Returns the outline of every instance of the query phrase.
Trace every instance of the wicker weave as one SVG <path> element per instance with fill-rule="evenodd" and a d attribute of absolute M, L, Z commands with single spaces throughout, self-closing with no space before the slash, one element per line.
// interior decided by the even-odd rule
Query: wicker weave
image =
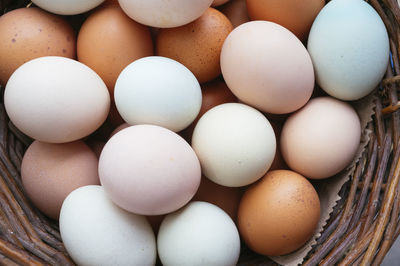
<path fill-rule="evenodd" d="M 393 66 L 388 68 L 386 75 L 377 91 L 377 100 L 373 121 L 367 126 L 373 132 L 367 148 L 352 174 L 351 180 L 344 185 L 340 193 L 342 197 L 335 208 L 321 236 L 307 257 L 303 265 L 331 265 L 336 263 L 342 265 L 356 264 L 367 265 L 379 265 L 395 240 L 400 233 L 399 215 L 400 211 L 400 159 L 400 105 L 399 101 L 400 83 L 400 9 L 396 0 L 372 0 L 368 2 L 380 13 L 389 33 Z M 16 130 L 8 120 L 2 101 L 0 107 L 0 263 L 6 265 L 74 265 L 63 246 L 56 222 L 48 219 L 32 206 L 22 190 L 20 175 L 20 167 L 23 153 L 31 141 Z M 241 265 L 274 265 L 273 261 L 254 253 L 243 247 L 239 263 Z M 18 7 L 28 6 L 29 0 L 0 0 L 0 10 L 4 13 Z"/>

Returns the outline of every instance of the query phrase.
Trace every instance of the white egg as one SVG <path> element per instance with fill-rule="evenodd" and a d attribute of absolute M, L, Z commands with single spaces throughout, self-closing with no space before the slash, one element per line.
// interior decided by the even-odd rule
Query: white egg
<path fill-rule="evenodd" d="M 180 210 L 167 216 L 161 224 L 157 238 L 157 246 L 160 259 L 163 265 L 168 266 L 185 265 L 223 266 L 236 265 L 240 252 L 240 240 L 238 231 L 232 219 L 220 208 L 212 204 L 204 202 L 191 202 Z"/>
<path fill-rule="evenodd" d="M 119 4 L 125 13 L 134 20 L 142 24 L 154 27 L 167 28 L 180 26 L 192 22 L 201 16 L 212 3 L 214 0 L 167 0 L 169 1 L 161 0 L 119 0 Z"/>
<path fill-rule="evenodd" d="M 4 100 L 6 111 L 14 125 L 25 134 L 40 141 L 54 143 L 70 142 L 84 137 L 95 131 L 106 119 L 109 111 L 110 103 L 110 97 L 106 86 L 100 77 L 91 69 L 78 61 L 63 57 L 49 56 L 34 59 L 20 66 L 11 76 L 5 88 Z"/>
<path fill-rule="evenodd" d="M 74 261 L 76 263 L 81 266 L 86 265 L 106 266 L 115 265 L 135 265 L 139 266 L 154 265 L 156 261 L 156 246 L 155 237 L 150 225 L 146 218 L 123 210 L 119 208 L 110 201 L 101 186 L 86 186 L 77 189 L 70 193 L 62 205 L 59 222 L 60 231 L 63 242 L 68 253 Z"/>
<path fill-rule="evenodd" d="M 386 29 L 380 17 L 374 9 L 366 2 L 362 0 L 333 0 L 328 3 L 320 12 L 313 24 L 309 35 L 308 44 L 308 50 L 311 56 L 315 70 L 317 83 L 329 94 L 334 97 L 344 100 L 357 100 L 373 91 L 381 80 L 384 75 L 387 68 L 389 56 L 389 41 Z"/>
<path fill-rule="evenodd" d="M 129 124 L 133 125 L 142 124 L 152 124 L 164 127 L 176 132 L 180 131 L 190 125 L 197 116 L 201 107 L 202 97 L 200 85 L 194 75 L 185 66 L 178 62 L 168 58 L 157 56 L 152 56 L 139 59 L 130 64 L 122 71 L 117 80 L 114 91 L 115 101 L 118 110 L 123 119 Z"/>
<path fill-rule="evenodd" d="M 203 174 L 214 182 L 226 186 L 235 187 L 247 185 L 256 181 L 264 175 L 271 165 L 275 155 L 276 145 L 276 141 L 274 132 L 269 122 L 265 116 L 257 110 L 247 105 L 236 103 L 227 103 L 215 107 L 211 109 L 202 116 L 195 127 L 192 139 L 192 146 L 196 153 L 200 161 Z"/>
<path fill-rule="evenodd" d="M 79 0 L 32 0 L 33 3 L 43 9 L 48 11 L 52 13 L 63 15 L 73 15 L 83 13 L 92 9 L 101 4 L 105 0 L 83 0 L 85 1 Z"/>

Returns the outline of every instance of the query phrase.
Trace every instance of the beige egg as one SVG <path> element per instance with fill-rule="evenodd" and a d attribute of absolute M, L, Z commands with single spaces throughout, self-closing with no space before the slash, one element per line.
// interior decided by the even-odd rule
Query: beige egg
<path fill-rule="evenodd" d="M 48 216 L 54 219 L 58 219 L 62 204 L 67 195 L 75 189 L 82 186 L 99 184 L 99 180 L 97 168 L 98 166 L 98 159 L 94 153 L 84 142 L 80 141 L 62 144 L 52 144 L 36 141 L 34 141 L 27 150 L 23 158 L 21 168 L 21 176 L 24 189 L 30 199 L 38 209 Z"/>

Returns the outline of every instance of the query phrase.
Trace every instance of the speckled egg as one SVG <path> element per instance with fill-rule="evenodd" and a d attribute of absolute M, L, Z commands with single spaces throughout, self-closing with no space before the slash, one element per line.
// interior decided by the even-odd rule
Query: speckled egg
<path fill-rule="evenodd" d="M 9 12 L 0 17 L 0 60 L 1 64 L 0 71 L 0 85 L 5 85 L 13 72 L 24 63 L 32 59 L 44 56 L 61 56 L 74 58 L 76 54 L 76 48 L 75 35 L 72 28 L 62 17 L 49 13 L 38 8 L 21 8 Z"/>
<path fill-rule="evenodd" d="M 220 63 L 219 64 L 221 50 L 225 39 L 233 28 L 231 23 L 228 18 L 219 11 L 213 8 L 209 8 L 200 18 L 189 24 L 177 28 L 161 29 L 158 34 L 156 46 L 157 54 L 161 56 L 168 57 L 181 63 L 187 67 L 196 77 L 200 83 L 212 80 L 221 74 Z"/>

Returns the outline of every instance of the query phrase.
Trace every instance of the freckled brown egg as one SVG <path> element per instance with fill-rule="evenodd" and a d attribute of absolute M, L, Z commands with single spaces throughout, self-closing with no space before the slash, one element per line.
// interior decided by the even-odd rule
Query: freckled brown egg
<path fill-rule="evenodd" d="M 238 215 L 238 225 L 241 236 L 250 249 L 256 252 L 264 255 L 277 256 L 287 254 L 294 251 L 302 246 L 313 234 L 320 218 L 320 204 L 318 195 L 311 183 L 304 177 L 292 171 L 286 170 L 275 170 L 269 172 L 258 182 L 247 189 L 242 198 L 239 206 Z"/>
<path fill-rule="evenodd" d="M 0 17 L 0 60 L 1 64 L 0 71 L 0 84 L 4 86 L 13 72 L 24 63 L 32 59 L 44 56 L 61 56 L 70 58 L 74 58 L 76 54 L 76 40 L 73 29 L 62 17 L 49 13 L 38 8 L 21 8 L 9 12 Z"/>
<path fill-rule="evenodd" d="M 100 184 L 98 174 L 98 159 L 92 150 L 83 141 L 78 141 L 61 144 L 52 144 L 36 141 L 34 141 L 27 150 L 23 158 L 21 168 L 21 174 L 23 186 L 25 191 L 35 206 L 48 216 L 54 219 L 58 219 L 61 207 L 64 200 L 68 194 L 77 188 L 88 185 L 96 185 Z"/>
<path fill-rule="evenodd" d="M 138 23 L 129 18 L 122 10 L 119 6 L 111 5 L 99 9 L 92 13 L 83 24 L 78 35 L 77 46 L 77 50 L 78 60 L 91 68 L 103 79 L 109 90 L 112 98 L 113 98 L 114 85 L 120 73 L 127 65 L 140 58 L 153 55 L 153 46 L 149 28 Z"/>
<path fill-rule="evenodd" d="M 160 29 L 158 33 L 156 45 L 156 51 L 158 55 L 173 59 L 185 65 L 196 77 L 200 83 L 206 82 L 212 80 L 221 74 L 220 63 L 219 64 L 221 50 L 225 39 L 233 28 L 231 23 L 228 18 L 219 11 L 213 8 L 209 8 L 202 16 L 193 22 L 183 26 L 175 28 Z"/>
<path fill-rule="evenodd" d="M 247 0 L 247 7 L 249 16 L 253 20 L 265 20 L 277 23 L 293 32 L 301 41 L 304 41 L 307 37 L 312 24 L 315 18 L 326 2 L 323 0 L 307 0 L 303 1 L 293 0 Z"/>

